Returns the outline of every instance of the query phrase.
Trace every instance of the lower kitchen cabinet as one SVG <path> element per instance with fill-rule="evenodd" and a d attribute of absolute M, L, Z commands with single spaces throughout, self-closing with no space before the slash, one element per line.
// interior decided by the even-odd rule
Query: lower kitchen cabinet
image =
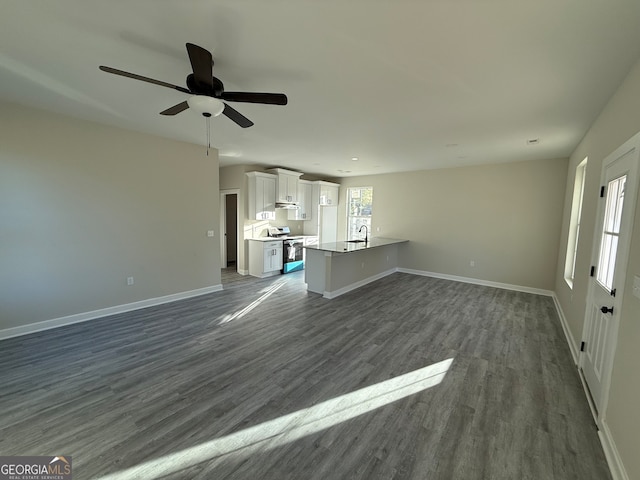
<path fill-rule="evenodd" d="M 253 276 L 264 278 L 269 276 L 281 274 L 283 266 L 283 244 L 282 240 L 274 241 L 269 241 L 249 240 L 249 274 Z"/>

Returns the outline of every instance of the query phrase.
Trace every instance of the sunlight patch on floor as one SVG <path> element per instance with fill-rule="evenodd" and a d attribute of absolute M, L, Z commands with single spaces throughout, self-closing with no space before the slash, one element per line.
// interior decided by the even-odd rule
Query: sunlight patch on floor
<path fill-rule="evenodd" d="M 221 437 L 103 477 L 101 480 L 150 480 L 159 478 L 228 454 L 246 455 L 274 448 L 326 429 L 437 385 L 442 381 L 453 361 L 453 357 L 428 366 L 331 399 L 318 404 L 262 423 L 234 433 Z"/>
<path fill-rule="evenodd" d="M 242 317 L 252 311 L 270 296 L 283 286 L 287 281 L 282 281 L 277 283 L 276 283 L 266 289 L 264 293 L 257 299 L 242 309 L 232 314 L 228 314 L 222 317 L 217 325 L 221 325 Z"/>

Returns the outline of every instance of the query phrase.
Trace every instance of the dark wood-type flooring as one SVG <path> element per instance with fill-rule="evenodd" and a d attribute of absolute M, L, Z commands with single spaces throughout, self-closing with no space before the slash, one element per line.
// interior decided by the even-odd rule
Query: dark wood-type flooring
<path fill-rule="evenodd" d="M 331 301 L 306 292 L 302 272 L 261 280 L 224 271 L 225 291 L 0 342 L 0 455 L 72 455 L 75 480 L 94 478 L 247 479 L 448 479 L 557 479 L 604 480 L 611 479 L 589 409 L 551 298 L 512 291 L 397 273 Z M 415 380 L 413 393 L 393 398 L 406 390 L 397 381 L 449 358 L 453 360 L 441 383 L 425 388 Z"/>

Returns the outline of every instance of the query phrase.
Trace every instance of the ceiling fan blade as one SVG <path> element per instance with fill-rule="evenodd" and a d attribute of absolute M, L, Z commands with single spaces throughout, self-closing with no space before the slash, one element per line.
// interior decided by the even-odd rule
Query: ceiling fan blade
<path fill-rule="evenodd" d="M 175 85 L 165 82 L 146 77 L 128 72 L 105 66 L 99 66 L 99 69 L 105 72 L 121 76 L 130 78 L 157 85 L 162 86 L 180 91 L 186 93 L 191 93 L 188 89 Z"/>
<path fill-rule="evenodd" d="M 162 115 L 175 115 L 189 108 L 188 102 L 184 101 L 169 108 L 159 113 Z"/>
<path fill-rule="evenodd" d="M 196 83 L 213 88 L 213 72 L 212 74 L 213 61 L 211 53 L 207 50 L 195 44 L 187 43 L 186 46 L 191 64 Z"/>
<path fill-rule="evenodd" d="M 226 103 L 224 109 L 222 113 L 243 128 L 251 127 L 254 123 L 236 110 L 229 106 Z"/>
<path fill-rule="evenodd" d="M 276 93 L 266 93 L 244 92 L 223 92 L 220 98 L 227 101 L 264 104 L 279 105 L 286 105 L 288 101 L 286 94 Z"/>

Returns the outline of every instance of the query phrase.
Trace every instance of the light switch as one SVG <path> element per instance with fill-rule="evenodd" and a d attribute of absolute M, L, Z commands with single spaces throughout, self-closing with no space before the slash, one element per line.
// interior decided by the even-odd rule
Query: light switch
<path fill-rule="evenodd" d="M 640 299 L 640 276 L 636 275 L 634 276 L 633 289 L 633 295 L 638 298 Z"/>
<path fill-rule="evenodd" d="M 214 237 L 214 230 L 208 230 L 207 233 L 207 237 Z"/>

